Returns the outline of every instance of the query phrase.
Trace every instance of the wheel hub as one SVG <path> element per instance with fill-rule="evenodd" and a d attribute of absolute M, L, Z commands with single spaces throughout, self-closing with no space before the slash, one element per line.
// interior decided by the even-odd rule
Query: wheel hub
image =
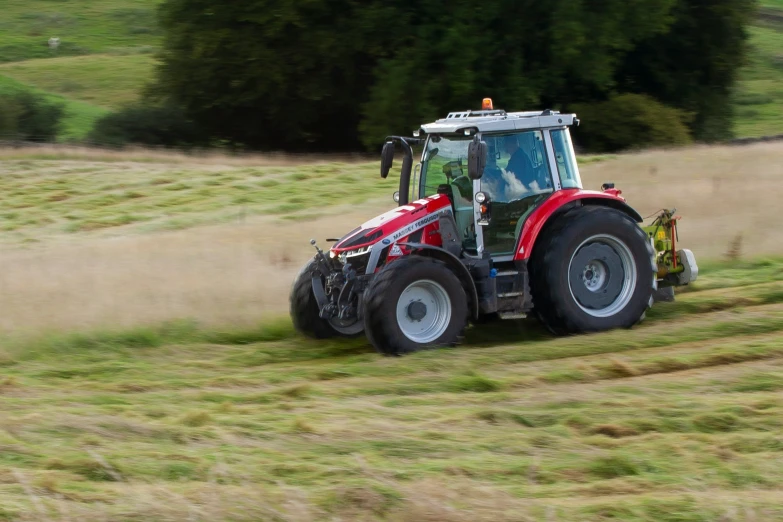
<path fill-rule="evenodd" d="M 587 289 L 593 292 L 600 291 L 606 283 L 608 270 L 605 264 L 600 260 L 595 259 L 590 261 L 585 267 L 582 276 L 582 280 Z"/>
<path fill-rule="evenodd" d="M 412 283 L 404 289 L 397 300 L 396 313 L 397 324 L 404 335 L 409 339 L 417 343 L 424 344 L 435 341 L 444 334 L 451 320 L 452 306 L 448 293 L 442 285 L 432 280 L 420 280 Z"/>
<path fill-rule="evenodd" d="M 571 260 L 569 268 L 569 284 L 571 292 L 576 302 L 582 310 L 595 317 L 606 317 L 616 314 L 626 306 L 634 292 L 636 276 L 636 266 L 628 247 L 616 238 L 608 235 L 599 235 L 588 239 L 577 248 Z"/>
<path fill-rule="evenodd" d="M 407 314 L 412 320 L 417 321 L 421 321 L 426 316 L 427 312 L 427 307 L 421 300 L 417 300 L 410 303 L 407 308 Z"/>

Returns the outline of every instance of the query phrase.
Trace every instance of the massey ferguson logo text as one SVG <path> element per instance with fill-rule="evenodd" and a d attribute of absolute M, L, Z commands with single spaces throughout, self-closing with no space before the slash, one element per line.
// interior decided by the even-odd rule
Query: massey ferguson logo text
<path fill-rule="evenodd" d="M 439 219 L 441 213 L 434 213 L 396 232 L 391 236 L 392 241 L 397 241 L 397 240 L 410 234 L 414 231 L 420 228 L 425 226 L 430 223 Z"/>

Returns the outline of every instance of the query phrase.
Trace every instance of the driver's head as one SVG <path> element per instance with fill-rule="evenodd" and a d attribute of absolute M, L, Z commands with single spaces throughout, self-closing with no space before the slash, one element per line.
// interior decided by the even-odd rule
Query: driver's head
<path fill-rule="evenodd" d="M 509 154 L 513 154 L 519 146 L 516 135 L 510 135 L 503 138 L 503 144 L 505 152 Z"/>

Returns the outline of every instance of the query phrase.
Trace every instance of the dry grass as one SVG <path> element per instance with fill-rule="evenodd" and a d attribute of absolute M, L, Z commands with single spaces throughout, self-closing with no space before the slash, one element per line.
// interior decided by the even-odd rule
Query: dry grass
<path fill-rule="evenodd" d="M 376 159 L 365 154 L 296 154 L 279 152 L 275 153 L 244 153 L 230 154 L 214 149 L 183 151 L 174 151 L 170 149 L 162 149 L 158 150 L 146 147 L 137 147 L 130 145 L 120 150 L 82 146 L 49 144 L 43 145 L 31 145 L 27 144 L 21 147 L 0 146 L 0 160 L 63 160 L 109 162 L 177 164 L 185 164 L 195 167 L 203 165 L 240 166 L 249 166 L 253 167 L 274 166 L 308 165 L 335 162 L 350 163 L 371 161 Z"/>
<path fill-rule="evenodd" d="M 313 252 L 307 240 L 311 237 L 323 238 L 341 233 L 375 213 L 373 209 L 360 209 L 303 226 L 262 217 L 249 219 L 243 224 L 201 227 L 188 230 L 110 238 L 90 237 L 0 251 L 0 287 L 4 296 L 0 318 L 0 332 L 85 329 L 108 327 L 127 327 L 175 319 L 192 318 L 209 325 L 254 325 L 264 319 L 285 313 L 291 281 L 300 268 L 300 262 Z"/>
<path fill-rule="evenodd" d="M 676 207 L 682 218 L 679 229 L 682 246 L 692 249 L 699 259 L 720 259 L 731 249 L 736 237 L 742 235 L 742 254 L 747 257 L 783 253 L 783 229 L 777 226 L 778 212 L 783 191 L 783 142 L 736 147 L 695 147 L 673 152 L 653 151 L 620 156 L 615 160 L 588 165 L 582 168 L 585 185 L 596 188 L 604 181 L 614 181 L 631 204 L 645 217 L 662 207 Z"/>
<path fill-rule="evenodd" d="M 0 318 L 0 331 L 62 330 L 155 323 L 171 319 L 192 318 L 209 325 L 251 325 L 267 317 L 286 313 L 289 284 L 312 251 L 306 241 L 339 235 L 390 206 L 388 182 L 380 185 L 374 165 L 348 164 L 334 169 L 324 164 L 318 178 L 284 182 L 311 168 L 290 157 L 258 156 L 235 158 L 217 155 L 202 157 L 142 150 L 131 153 L 55 147 L 50 150 L 0 150 L 7 161 L 0 176 L 7 197 L 0 207 L 23 199 L 47 198 L 46 205 L 9 210 L 22 228 L 0 234 L 0 240 L 13 241 L 20 233 L 29 241 L 22 246 L 9 244 L 0 252 L 0 287 L 4 296 Z M 680 230 L 681 244 L 693 250 L 699 259 L 720 258 L 731 249 L 735 236 L 743 234 L 742 256 L 783 253 L 783 230 L 775 224 L 783 169 L 783 144 L 762 144 L 743 147 L 706 147 L 625 155 L 583 166 L 584 185 L 594 188 L 604 181 L 615 181 L 631 204 L 647 215 L 664 206 L 675 206 L 683 217 Z M 288 210 L 305 214 L 302 221 L 283 221 L 274 216 L 253 216 L 225 203 L 248 189 L 239 187 L 272 178 L 279 179 L 284 189 L 305 201 Z M 70 207 L 88 230 L 93 222 L 105 227 L 89 232 L 64 232 L 59 224 L 63 211 Z M 91 211 L 90 203 L 119 192 L 140 191 L 148 196 Z M 307 218 L 308 204 L 319 205 L 330 182 L 337 192 L 319 219 Z M 164 206 L 173 193 L 165 188 L 182 182 L 191 186 L 184 191 L 191 202 Z M 108 226 L 120 210 L 143 215 L 149 220 L 122 226 Z M 59 201 L 50 194 L 63 192 L 59 180 L 68 180 L 83 195 Z M 199 183 L 212 183 L 211 172 L 223 177 L 213 196 L 200 195 Z M 165 228 L 172 218 L 176 227 L 193 227 L 181 230 L 144 233 L 149 229 Z M 269 212 L 277 203 L 262 199 L 258 212 Z M 346 170 L 356 180 L 338 185 Z M 280 189 L 259 186 L 253 191 L 263 194 Z M 349 206 L 338 205 L 346 197 L 358 202 Z M 229 220 L 223 224 L 195 226 L 195 224 Z"/>
<path fill-rule="evenodd" d="M 288 222 L 269 216 L 234 217 L 231 223 L 144 234 L 146 222 L 79 233 L 59 232 L 52 223 L 29 229 L 28 237 L 37 243 L 4 248 L 0 255 L 0 287 L 4 296 L 0 331 L 63 330 L 105 327 L 127 327 L 190 317 L 208 325 L 252 325 L 265 318 L 286 313 L 289 284 L 303 262 L 312 252 L 306 240 L 340 235 L 362 221 L 389 207 L 386 198 L 378 199 L 389 188 L 373 189 L 374 168 L 359 165 L 361 174 L 368 178 L 359 190 L 367 190 L 367 203 L 329 207 L 320 220 Z M 663 206 L 675 206 L 683 216 L 680 232 L 681 244 L 694 250 L 700 259 L 722 257 L 738 234 L 743 236 L 742 254 L 748 256 L 783 253 L 783 231 L 774 224 L 783 172 L 783 144 L 765 144 L 745 147 L 704 147 L 668 152 L 645 152 L 587 164 L 582 169 L 586 187 L 595 187 L 603 181 L 615 181 L 629 201 L 646 215 Z M 130 153 L 54 147 L 51 151 L 7 150 L 0 152 L 8 160 L 15 159 L 24 171 L 13 170 L 13 163 L 6 163 L 6 187 L 25 182 L 23 197 L 51 194 L 52 183 L 64 176 L 81 176 L 81 187 L 137 183 L 156 188 L 156 180 L 209 179 L 203 168 L 225 175 L 222 197 L 231 197 L 232 187 L 249 179 L 267 179 L 249 165 L 289 165 L 295 174 L 301 166 L 298 159 L 269 156 L 236 158 L 212 155 L 195 160 L 191 156 L 142 150 Z M 177 226 L 201 222 L 202 216 L 221 211 L 218 199 L 216 209 L 188 215 Z M 26 171 L 36 177 L 35 165 L 50 173 L 37 182 L 27 177 L 8 177 Z M 151 212 L 153 221 L 179 212 L 176 206 Z M 61 163 L 34 159 L 42 155 L 61 158 Z M 290 176 L 274 167 L 270 176 Z M 307 191 L 311 180 L 304 180 L 300 190 Z M 72 175 L 57 168 L 82 172 Z M 48 213 L 57 212 L 56 200 Z M 84 198 L 101 196 L 100 190 Z M 24 210 L 38 213 L 35 206 Z M 118 190 L 146 190 L 133 187 Z"/>

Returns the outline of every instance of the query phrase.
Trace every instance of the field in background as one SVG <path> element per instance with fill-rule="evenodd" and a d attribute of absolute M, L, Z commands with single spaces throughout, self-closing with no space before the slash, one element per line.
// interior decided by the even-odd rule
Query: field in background
<path fill-rule="evenodd" d="M 55 58 L 0 64 L 0 74 L 45 91 L 104 108 L 119 108 L 138 99 L 144 86 L 151 80 L 155 61 L 151 54 L 132 54 L 126 55 L 99 54 L 62 58 Z"/>
<path fill-rule="evenodd" d="M 13 62 L 22 60 L 112 52 L 144 51 L 158 44 L 160 36 L 155 11 L 161 0 L 135 0 L 128 2 L 117 0 L 34 0 L 3 0 L 3 19 L 0 25 L 0 62 Z M 47 42 L 50 37 L 60 37 L 61 44 L 56 51 L 50 50 Z"/>
<path fill-rule="evenodd" d="M 739 137 L 754 137 L 783 134 L 783 59 L 783 8 L 778 8 L 779 19 L 763 22 L 749 28 L 750 33 L 748 63 L 740 72 L 735 94 L 735 134 Z M 770 6 L 767 10 L 773 10 Z"/>
<path fill-rule="evenodd" d="M 0 23 L 0 87 L 9 81 L 66 103 L 63 129 L 57 141 L 76 141 L 85 139 L 96 120 L 108 112 L 138 98 L 140 91 L 151 76 L 154 61 L 153 54 L 157 49 L 161 36 L 157 24 L 155 11 L 161 0 L 135 0 L 129 3 L 116 0 L 37 0 L 33 3 L 21 0 L 7 0 L 3 5 L 3 17 Z M 57 51 L 50 50 L 47 42 L 50 37 L 59 37 L 61 42 Z"/>

